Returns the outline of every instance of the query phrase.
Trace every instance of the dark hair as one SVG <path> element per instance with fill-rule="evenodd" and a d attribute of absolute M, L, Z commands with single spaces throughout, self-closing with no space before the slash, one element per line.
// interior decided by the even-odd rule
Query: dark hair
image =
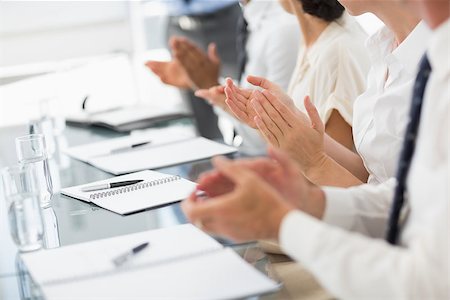
<path fill-rule="evenodd" d="M 333 21 L 341 17 L 345 9 L 337 0 L 298 0 L 301 2 L 304 12 L 329 22 Z"/>

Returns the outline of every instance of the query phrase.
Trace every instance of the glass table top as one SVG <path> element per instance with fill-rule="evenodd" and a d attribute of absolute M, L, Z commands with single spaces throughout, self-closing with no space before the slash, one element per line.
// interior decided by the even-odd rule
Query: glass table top
<path fill-rule="evenodd" d="M 52 206 L 43 210 L 45 233 L 45 248 L 52 248 L 144 231 L 186 223 L 186 219 L 183 214 L 178 203 L 125 216 L 119 215 L 90 204 L 63 196 L 59 194 L 55 194 L 52 199 Z M 18 251 L 9 233 L 6 209 L 2 191 L 0 191 L 0 246 L 0 299 L 39 299 L 38 294 L 34 296 L 36 288 L 23 268 L 21 268 L 17 256 Z M 53 164 L 52 179 L 59 187 L 66 187 L 108 178 L 114 176 L 82 162 L 69 158 L 59 150 L 49 162 Z M 121 136 L 122 135 L 108 130 L 97 128 L 88 128 L 67 127 L 62 136 L 56 139 L 57 149 Z M 0 129 L 0 168 L 14 164 L 16 160 L 14 138 L 28 133 L 25 125 Z M 177 175 L 195 181 L 199 174 L 211 168 L 210 160 L 204 160 L 157 170 L 168 174 Z M 262 252 L 255 257 L 254 253 L 258 251 L 255 243 L 243 245 L 234 245 L 235 250 L 250 262 L 259 268 L 262 272 L 267 273 L 268 261 Z M 276 293 L 262 297 L 266 299 L 276 299 Z M 221 240 L 222 244 L 230 242 Z M 188 128 L 193 124 L 186 124 Z"/>

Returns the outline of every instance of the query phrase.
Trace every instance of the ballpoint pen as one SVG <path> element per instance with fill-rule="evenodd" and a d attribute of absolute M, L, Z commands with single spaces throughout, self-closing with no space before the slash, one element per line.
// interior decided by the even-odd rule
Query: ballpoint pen
<path fill-rule="evenodd" d="M 113 188 L 120 187 L 137 184 L 138 183 L 144 181 L 142 180 L 128 180 L 130 181 L 125 181 L 109 183 L 95 185 L 83 187 L 80 191 L 87 192 Z"/>
<path fill-rule="evenodd" d="M 134 144 L 127 146 L 122 147 L 114 149 L 110 151 L 111 154 L 115 153 L 126 152 L 132 149 L 138 148 L 144 146 L 151 144 L 151 141 L 145 141 L 147 142 L 143 142 Z"/>
<path fill-rule="evenodd" d="M 147 242 L 145 242 L 133 248 L 125 253 L 118 256 L 114 259 L 113 258 L 113 262 L 116 267 L 118 267 L 122 265 L 147 247 L 148 247 L 149 243 Z"/>

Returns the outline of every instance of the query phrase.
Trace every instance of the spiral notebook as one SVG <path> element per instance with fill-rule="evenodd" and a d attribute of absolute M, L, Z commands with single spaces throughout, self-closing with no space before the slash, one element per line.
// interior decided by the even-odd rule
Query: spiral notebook
<path fill-rule="evenodd" d="M 124 215 L 180 201 L 188 197 L 191 192 L 195 189 L 196 184 L 177 175 L 170 175 L 158 172 L 146 170 L 109 179 L 71 187 L 62 189 L 61 194 L 70 197 L 95 204 L 103 208 L 119 214 Z M 82 188 L 89 186 L 114 182 L 128 181 L 129 180 L 144 180 L 141 182 L 130 186 L 120 187 L 90 192 L 83 192 Z"/>

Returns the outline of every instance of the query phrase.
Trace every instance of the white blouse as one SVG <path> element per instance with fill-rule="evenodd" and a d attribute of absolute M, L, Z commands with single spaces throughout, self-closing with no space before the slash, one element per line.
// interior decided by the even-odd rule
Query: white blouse
<path fill-rule="evenodd" d="M 297 65 L 289 86 L 288 93 L 293 99 L 299 109 L 306 112 L 303 103 L 305 95 L 309 95 L 316 107 L 323 122 L 327 122 L 333 110 L 337 110 L 348 124 L 352 124 L 353 101 L 366 89 L 366 77 L 371 64 L 363 43 L 367 37 L 360 25 L 350 16 L 344 15 L 341 19 L 330 23 L 317 40 L 308 50 L 304 46 L 299 52 Z"/>
<path fill-rule="evenodd" d="M 426 48 L 431 32 L 425 24 L 421 21 L 404 41 L 393 51 L 395 44 L 394 34 L 388 28 L 383 28 L 372 36 L 367 42 L 367 48 L 371 57 L 372 67 L 369 73 L 368 88 L 361 96 L 356 99 L 354 107 L 353 134 L 356 148 L 364 163 L 369 173 L 368 183 L 381 183 L 396 175 L 397 163 L 408 118 L 413 86 L 415 80 L 416 68 Z"/>

